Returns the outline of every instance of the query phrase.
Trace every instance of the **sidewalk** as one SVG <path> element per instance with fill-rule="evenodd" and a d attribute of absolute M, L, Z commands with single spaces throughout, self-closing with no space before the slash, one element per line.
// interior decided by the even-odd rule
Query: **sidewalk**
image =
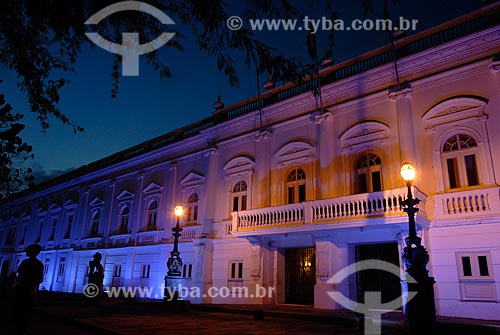
<path fill-rule="evenodd" d="M 350 311 L 339 311 L 319 310 L 306 306 L 272 305 L 192 305 L 188 313 L 181 313 L 170 310 L 161 302 L 141 301 L 127 304 L 124 300 L 107 300 L 99 306 L 86 306 L 82 295 L 43 292 L 39 297 L 36 314 L 52 320 L 79 328 L 93 334 L 127 335 L 136 334 L 172 334 L 195 335 L 212 334 L 222 335 L 238 333 L 238 335 L 264 334 L 289 335 L 314 334 L 331 334 L 342 335 L 363 333 L 359 326 L 359 319 Z M 496 322 L 439 317 L 434 334 L 470 334 L 474 335 L 493 334 L 500 334 L 500 322 Z M 402 313 L 393 312 L 383 315 L 382 334 L 407 334 Z M 262 320 L 254 319 L 254 310 L 258 310 L 257 316 L 263 316 Z"/>

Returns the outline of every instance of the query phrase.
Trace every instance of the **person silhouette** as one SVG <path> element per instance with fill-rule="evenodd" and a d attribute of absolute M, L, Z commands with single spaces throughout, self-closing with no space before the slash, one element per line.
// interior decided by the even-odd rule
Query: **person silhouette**
<path fill-rule="evenodd" d="M 43 280 L 43 275 L 44 267 L 41 261 L 36 259 L 42 248 L 39 244 L 31 244 L 26 249 L 26 254 L 28 258 L 22 261 L 17 270 L 18 275 L 16 280 L 12 311 L 12 317 L 15 323 L 16 329 L 18 335 L 25 334 L 29 324 L 35 300 L 35 296 L 38 290 L 39 285 Z"/>
<path fill-rule="evenodd" d="M 99 301 L 103 290 L 104 269 L 101 263 L 102 257 L 102 253 L 96 252 L 93 256 L 93 260 L 89 261 L 89 265 L 88 284 L 92 284 L 96 286 L 97 292 L 94 298 L 96 302 Z"/>

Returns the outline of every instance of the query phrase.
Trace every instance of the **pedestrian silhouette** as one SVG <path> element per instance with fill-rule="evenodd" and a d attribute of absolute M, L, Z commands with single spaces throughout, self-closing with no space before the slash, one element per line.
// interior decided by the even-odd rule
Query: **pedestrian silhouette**
<path fill-rule="evenodd" d="M 96 302 L 100 300 L 103 290 L 104 269 L 101 263 L 100 263 L 102 259 L 102 255 L 97 251 L 93 256 L 93 260 L 89 261 L 89 265 L 88 284 L 91 285 L 91 284 L 95 285 L 96 292 L 95 296 L 94 293 L 91 298 Z M 89 291 L 90 294 L 94 292 Z"/>
<path fill-rule="evenodd" d="M 35 295 L 38 290 L 39 285 L 43 280 L 43 271 L 44 267 L 41 261 L 36 258 L 42 249 L 40 245 L 36 244 L 31 244 L 26 249 L 26 254 L 29 258 L 22 261 L 17 270 L 18 275 L 15 286 L 15 290 L 12 308 L 12 318 L 15 323 L 16 329 L 18 335 L 25 334 L 29 324 L 35 300 Z"/>

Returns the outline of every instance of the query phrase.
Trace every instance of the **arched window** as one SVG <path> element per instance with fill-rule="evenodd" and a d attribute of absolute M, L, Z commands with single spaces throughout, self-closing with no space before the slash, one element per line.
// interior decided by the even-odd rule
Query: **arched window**
<path fill-rule="evenodd" d="M 244 181 L 238 181 L 233 188 L 231 195 L 232 201 L 232 211 L 242 211 L 247 209 L 247 183 Z"/>
<path fill-rule="evenodd" d="M 186 217 L 187 223 L 195 223 L 197 222 L 198 214 L 198 206 L 199 198 L 197 193 L 193 193 L 188 197 L 187 204 L 187 212 Z"/>
<path fill-rule="evenodd" d="M 366 153 L 361 156 L 358 160 L 356 164 L 357 188 L 357 193 L 365 193 L 381 191 L 382 189 L 381 162 L 380 157 L 372 153 Z"/>
<path fill-rule="evenodd" d="M 306 180 L 306 176 L 305 172 L 301 169 L 296 168 L 291 171 L 288 176 L 286 185 L 287 187 L 287 194 L 288 204 L 304 202 L 306 199 L 306 186 L 305 184 Z"/>
<path fill-rule="evenodd" d="M 477 142 L 473 137 L 463 134 L 455 134 L 446 140 L 442 148 L 442 158 L 445 169 L 445 178 L 448 188 L 452 189 L 464 186 L 474 186 L 479 184 L 478 170 L 476 161 L 477 147 Z"/>
<path fill-rule="evenodd" d="M 118 233 L 122 234 L 126 234 L 129 233 L 128 227 L 129 223 L 130 210 L 129 210 L 128 206 L 124 206 L 126 207 L 123 207 L 120 213 L 120 223 Z"/>
<path fill-rule="evenodd" d="M 90 237 L 97 237 L 99 232 L 100 213 L 101 212 L 97 211 L 93 214 L 91 221 L 91 226 Z"/>
<path fill-rule="evenodd" d="M 152 200 L 147 208 L 147 228 L 149 229 L 158 227 L 157 226 L 158 206 L 157 202 L 158 201 L 154 200 L 153 201 Z"/>

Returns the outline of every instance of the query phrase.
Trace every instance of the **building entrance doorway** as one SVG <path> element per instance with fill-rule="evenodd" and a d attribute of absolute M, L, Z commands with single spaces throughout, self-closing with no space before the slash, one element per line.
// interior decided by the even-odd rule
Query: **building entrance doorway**
<path fill-rule="evenodd" d="M 316 281 L 316 272 L 315 265 L 316 249 L 311 247 L 312 248 L 303 248 L 285 249 L 285 303 L 289 304 L 314 305 L 314 288 Z"/>
<path fill-rule="evenodd" d="M 377 270 L 366 270 L 357 272 L 356 276 L 357 296 L 357 301 L 364 304 L 364 292 L 370 291 L 375 292 L 381 292 L 381 296 L 382 304 L 396 299 L 401 299 L 401 294 L 402 290 L 399 275 L 397 276 L 387 271 Z M 371 259 L 375 259 L 388 262 L 400 267 L 398 246 L 395 241 L 394 243 L 366 244 L 360 245 L 356 245 L 355 250 L 356 262 Z"/>

